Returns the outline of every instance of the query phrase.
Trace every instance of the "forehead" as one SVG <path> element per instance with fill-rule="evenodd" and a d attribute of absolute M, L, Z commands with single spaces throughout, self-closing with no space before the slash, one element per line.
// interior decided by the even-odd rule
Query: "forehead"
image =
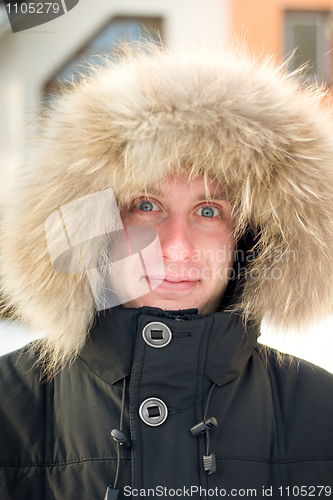
<path fill-rule="evenodd" d="M 184 173 L 179 175 L 170 177 L 163 181 L 153 186 L 148 184 L 144 192 L 149 195 L 163 198 L 167 198 L 177 196 L 181 197 L 185 195 L 199 200 L 216 199 L 225 199 L 226 195 L 225 190 L 221 184 L 217 181 L 206 179 L 203 175 L 199 175 L 194 178 L 190 178 L 188 174 Z"/>

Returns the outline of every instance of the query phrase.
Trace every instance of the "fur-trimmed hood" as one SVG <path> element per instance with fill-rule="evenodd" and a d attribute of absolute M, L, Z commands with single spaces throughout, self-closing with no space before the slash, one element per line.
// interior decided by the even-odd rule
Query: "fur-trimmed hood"
<path fill-rule="evenodd" d="M 271 62 L 258 63 L 247 56 L 222 51 L 215 55 L 201 51 L 172 52 L 153 49 L 128 54 L 117 62 L 108 62 L 59 98 L 45 121 L 34 163 L 20 175 L 20 187 L 10 194 L 2 217 L 1 252 L 1 286 L 5 304 L 34 329 L 43 329 L 47 334 L 42 345 L 42 355 L 57 364 L 77 354 L 84 342 L 96 312 L 89 282 L 84 274 L 58 272 L 52 267 L 45 232 L 45 222 L 54 211 L 79 198 L 111 188 L 119 203 L 127 194 L 158 182 L 182 169 L 216 178 L 224 185 L 235 212 L 237 221 L 236 232 L 240 236 L 251 230 L 257 235 L 255 258 L 248 263 L 249 272 L 242 293 L 240 309 L 246 317 L 260 320 L 266 313 L 279 326 L 303 324 L 330 311 L 332 303 L 333 265 L 333 128 L 322 90 L 306 88 L 282 68 L 275 68 Z"/>

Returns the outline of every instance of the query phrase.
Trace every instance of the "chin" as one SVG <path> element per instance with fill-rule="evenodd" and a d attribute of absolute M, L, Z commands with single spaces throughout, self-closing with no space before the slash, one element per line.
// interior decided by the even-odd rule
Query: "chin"
<path fill-rule="evenodd" d="M 173 310 L 198 309 L 198 314 L 207 314 L 215 311 L 216 309 L 207 304 L 198 303 L 193 301 L 171 300 L 164 299 L 164 300 L 159 299 L 155 299 L 150 298 L 140 297 L 140 298 L 130 301 L 122 305 L 125 308 L 134 308 L 147 307 L 158 308 L 166 311 L 169 310 Z"/>

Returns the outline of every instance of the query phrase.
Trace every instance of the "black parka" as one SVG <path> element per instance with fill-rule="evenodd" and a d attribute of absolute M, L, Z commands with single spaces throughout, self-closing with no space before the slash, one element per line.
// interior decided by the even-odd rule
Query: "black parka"
<path fill-rule="evenodd" d="M 125 46 L 119 61 L 106 62 L 49 106 L 32 162 L 17 171 L 1 196 L 0 245 L 0 294 L 6 307 L 32 329 L 45 332 L 37 357 L 30 358 L 28 350 L 3 357 L 0 364 L 0 500 L 103 500 L 109 484 L 112 488 L 117 476 L 120 499 L 141 496 L 200 498 L 216 497 L 327 498 L 333 485 L 333 376 L 308 363 L 285 357 L 283 361 L 257 343 L 258 330 L 254 327 L 267 315 L 274 326 L 303 328 L 332 311 L 333 253 L 333 130 L 331 113 L 325 107 L 327 95 L 319 88 L 307 89 L 285 70 L 268 61 L 260 63 L 239 52 L 184 49 L 173 52 L 154 47 L 129 52 Z M 237 248 L 235 282 L 239 277 L 238 297 L 224 295 L 236 309 L 200 316 L 192 310 L 174 315 L 160 310 L 112 308 L 105 300 L 115 272 L 109 246 L 114 231 L 121 228 L 119 213 L 137 193 L 143 193 L 182 173 L 220 183 L 233 207 Z M 142 333 L 148 323 L 157 323 L 151 332 L 161 344 L 161 331 L 172 333 L 171 342 L 157 348 L 147 344 Z M 205 418 L 215 418 L 219 424 L 196 438 L 190 430 Z M 119 450 L 109 432 L 120 427 L 132 444 Z M 206 474 L 202 462 L 215 453 L 217 472 Z M 241 240 L 253 233 L 250 251 L 238 256 Z M 241 317 L 248 320 L 245 329 Z"/>
<path fill-rule="evenodd" d="M 26 351 L 5 356 L 1 359 L 0 462 L 0 500 L 96 500 L 103 499 L 108 485 L 113 486 L 117 467 L 117 446 L 109 432 L 120 425 L 124 378 L 126 380 L 123 419 L 123 432 L 131 442 L 130 447 L 121 451 L 118 486 L 120 498 L 139 496 L 197 498 L 230 496 L 236 498 L 251 497 L 292 498 L 302 496 L 318 498 L 330 498 L 333 485 L 333 375 L 306 362 L 285 357 L 281 363 L 273 350 L 268 352 L 257 341 L 257 330 L 249 324 L 246 330 L 237 315 L 221 312 L 200 316 L 193 310 L 172 313 L 146 307 L 139 309 L 126 309 L 119 307 L 100 314 L 80 357 L 68 369 L 64 369 L 51 381 L 40 383 L 40 373 Z M 216 455 L 216 472 L 208 475 L 203 469 L 203 457 L 207 451 L 207 435 L 193 436 L 189 430 L 203 419 L 210 389 L 212 389 L 206 416 L 216 418 L 219 426 L 209 429 L 210 451 Z M 150 398 L 162 400 L 167 408 L 167 418 L 161 425 L 150 426 L 138 415 L 141 403 Z M 144 327 L 152 322 L 170 327 L 172 338 L 167 345 L 157 348 L 147 344 L 142 334 Z"/>

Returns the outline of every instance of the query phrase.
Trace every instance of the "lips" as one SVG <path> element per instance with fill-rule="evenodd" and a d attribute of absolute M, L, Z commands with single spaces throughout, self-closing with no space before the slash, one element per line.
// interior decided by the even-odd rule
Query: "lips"
<path fill-rule="evenodd" d="M 197 284 L 200 280 L 182 276 L 180 277 L 173 277 L 165 276 L 164 278 L 156 276 L 152 277 L 150 276 L 147 280 L 150 284 L 153 289 L 160 289 L 174 291 L 174 292 L 179 291 L 184 291 L 193 289 Z"/>
<path fill-rule="evenodd" d="M 196 282 L 200 280 L 184 276 L 175 277 L 165 276 L 150 276 L 149 279 L 152 280 L 167 281 L 172 283 L 187 282 Z"/>

